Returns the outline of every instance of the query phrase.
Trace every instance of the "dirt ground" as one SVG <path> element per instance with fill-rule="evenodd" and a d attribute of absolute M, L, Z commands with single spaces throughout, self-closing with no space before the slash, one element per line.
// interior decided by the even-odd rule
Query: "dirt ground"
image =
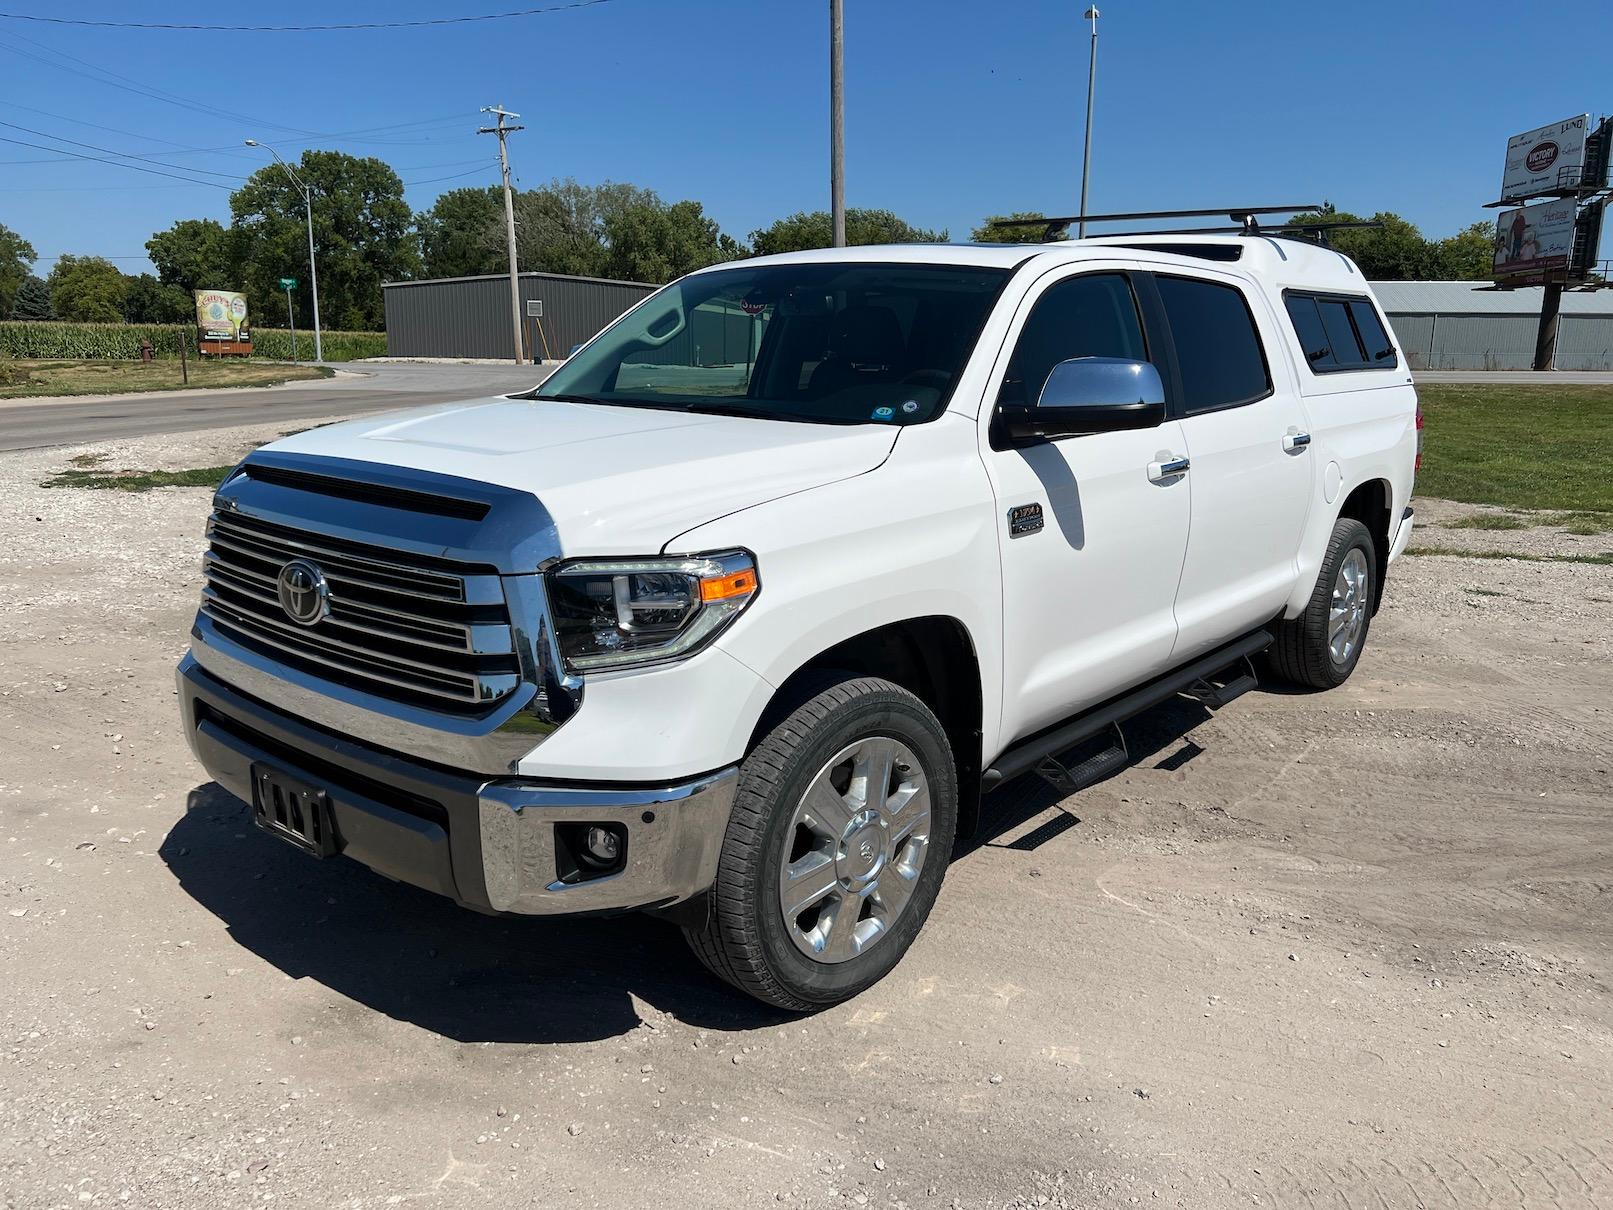
<path fill-rule="evenodd" d="M 175 488 L 136 494 L 37 487 L 81 448 L 0 455 L 0 1156 L 5 1207 L 464 1206 L 1365 1207 L 1613 1206 L 1613 566 L 1418 555 L 1398 564 L 1356 677 L 1325 696 L 1257 691 L 1213 716 L 1183 701 L 1131 726 L 1134 767 L 1062 805 L 1033 780 L 996 795 L 988 834 L 955 862 L 930 925 L 899 969 L 856 1002 L 805 1020 L 766 1012 L 708 979 L 669 927 L 643 918 L 558 922 L 483 918 L 342 861 L 317 863 L 256 831 L 240 805 L 208 784 L 182 744 L 171 677 L 194 609 L 207 491 Z M 227 462 L 274 427 L 99 445 L 108 466 L 183 468 Z M 1450 531 L 1473 549 L 1517 549 L 1529 533 Z"/>

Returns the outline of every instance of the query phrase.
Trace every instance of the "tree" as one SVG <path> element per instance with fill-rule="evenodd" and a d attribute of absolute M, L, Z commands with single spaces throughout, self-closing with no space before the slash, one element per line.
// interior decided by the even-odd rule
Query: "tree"
<path fill-rule="evenodd" d="M 701 203 L 688 200 L 665 206 L 651 194 L 651 199 L 640 200 L 607 213 L 603 223 L 607 245 L 607 276 L 630 281 L 663 283 L 709 265 L 737 258 L 743 252 L 735 240 L 721 232 L 716 222 L 704 215 Z"/>
<path fill-rule="evenodd" d="M 312 149 L 303 153 L 296 172 L 311 188 L 322 324 L 333 329 L 378 330 L 384 323 L 381 283 L 417 277 L 420 267 L 418 239 L 400 178 L 383 160 Z M 240 276 L 261 322 L 286 323 L 285 296 L 278 283 L 283 276 L 299 280 L 298 312 L 304 316 L 312 315 L 304 195 L 277 164 L 259 169 L 231 198 L 232 232 L 241 268 Z"/>
<path fill-rule="evenodd" d="M 518 258 L 521 266 L 529 270 L 585 276 L 606 276 L 610 270 L 605 228 L 607 216 L 637 205 L 660 203 L 654 192 L 623 183 L 605 182 L 596 186 L 584 186 L 570 178 L 522 193 L 515 198 Z"/>
<path fill-rule="evenodd" d="M 1042 220 L 1047 217 L 1039 211 L 1012 212 L 1005 216 L 988 216 L 981 225 L 972 230 L 971 237 L 975 242 L 1019 244 L 1042 243 L 1045 238 L 1045 226 L 1013 227 L 997 227 L 992 225 L 1000 219 L 1015 220 Z"/>
<path fill-rule="evenodd" d="M 431 278 L 467 276 L 496 273 L 507 266 L 502 191 L 496 187 L 455 189 L 440 195 L 432 207 L 415 216 L 421 242 L 424 275 Z"/>
<path fill-rule="evenodd" d="M 122 322 L 127 280 L 112 262 L 99 257 L 64 255 L 59 257 L 47 281 L 53 309 L 60 319 L 73 322 Z"/>
<path fill-rule="evenodd" d="M 4 225 L 0 223 L 0 318 L 10 316 L 18 292 L 31 275 L 32 266 L 37 259 L 37 253 L 30 243 Z"/>
<path fill-rule="evenodd" d="M 751 233 L 751 242 L 756 255 L 832 247 L 832 218 L 828 211 L 799 212 L 776 221 L 768 227 Z M 945 242 L 949 236 L 946 230 L 938 232 L 914 227 L 889 210 L 851 208 L 845 213 L 848 245 Z"/>
<path fill-rule="evenodd" d="M 30 275 L 23 282 L 16 295 L 11 312 L 11 319 L 22 321 L 51 321 L 57 318 L 52 306 L 49 286 L 37 276 Z"/>
<path fill-rule="evenodd" d="M 1493 275 L 1496 231 L 1494 221 L 1481 221 L 1471 225 L 1455 235 L 1440 240 L 1435 247 L 1436 280 L 1488 280 Z"/>
<path fill-rule="evenodd" d="M 161 282 L 151 274 L 141 274 L 128 280 L 124 304 L 125 319 L 131 323 L 175 323 L 185 321 L 193 314 L 192 295 L 181 287 Z"/>
<path fill-rule="evenodd" d="M 228 231 L 214 219 L 188 219 L 177 222 L 168 230 L 154 233 L 145 246 L 163 284 L 174 286 L 188 294 L 200 289 L 239 289 L 241 282 Z"/>

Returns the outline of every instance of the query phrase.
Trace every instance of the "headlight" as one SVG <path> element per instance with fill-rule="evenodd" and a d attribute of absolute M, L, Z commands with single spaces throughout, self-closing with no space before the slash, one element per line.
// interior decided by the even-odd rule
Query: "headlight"
<path fill-rule="evenodd" d="M 760 589 L 754 558 L 744 551 L 685 557 L 632 559 L 586 559 L 560 564 L 546 574 L 557 643 L 569 667 L 577 670 L 631 666 L 686 657 L 708 643 L 746 607 Z"/>

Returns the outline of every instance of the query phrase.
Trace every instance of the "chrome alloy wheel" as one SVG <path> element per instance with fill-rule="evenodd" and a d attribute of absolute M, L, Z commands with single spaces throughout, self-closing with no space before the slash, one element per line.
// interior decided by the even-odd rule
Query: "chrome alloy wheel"
<path fill-rule="evenodd" d="M 835 964 L 856 957 L 885 936 L 909 905 L 928 852 L 931 820 L 930 790 L 916 755 L 905 745 L 890 737 L 872 736 L 847 746 L 820 769 L 797 805 L 788 830 L 779 881 L 779 901 L 787 929 L 797 948 L 816 961 Z"/>
<path fill-rule="evenodd" d="M 1329 618 L 1328 642 L 1333 664 L 1342 666 L 1355 654 L 1365 628 L 1369 610 L 1368 589 L 1369 574 L 1366 553 L 1358 546 L 1350 549 L 1340 566 L 1334 582 Z"/>

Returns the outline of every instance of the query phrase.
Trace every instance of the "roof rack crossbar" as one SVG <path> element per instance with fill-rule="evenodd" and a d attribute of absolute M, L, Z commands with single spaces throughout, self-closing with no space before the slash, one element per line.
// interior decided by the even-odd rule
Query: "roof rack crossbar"
<path fill-rule="evenodd" d="M 1045 225 L 1067 225 L 1080 222 L 1139 221 L 1160 219 L 1226 216 L 1236 222 L 1242 222 L 1247 216 L 1315 211 L 1322 212 L 1322 205 L 1304 205 L 1249 207 L 1227 207 L 1223 208 L 1062 216 L 1031 219 L 1002 219 L 994 221 L 993 226 L 1009 228 Z"/>

